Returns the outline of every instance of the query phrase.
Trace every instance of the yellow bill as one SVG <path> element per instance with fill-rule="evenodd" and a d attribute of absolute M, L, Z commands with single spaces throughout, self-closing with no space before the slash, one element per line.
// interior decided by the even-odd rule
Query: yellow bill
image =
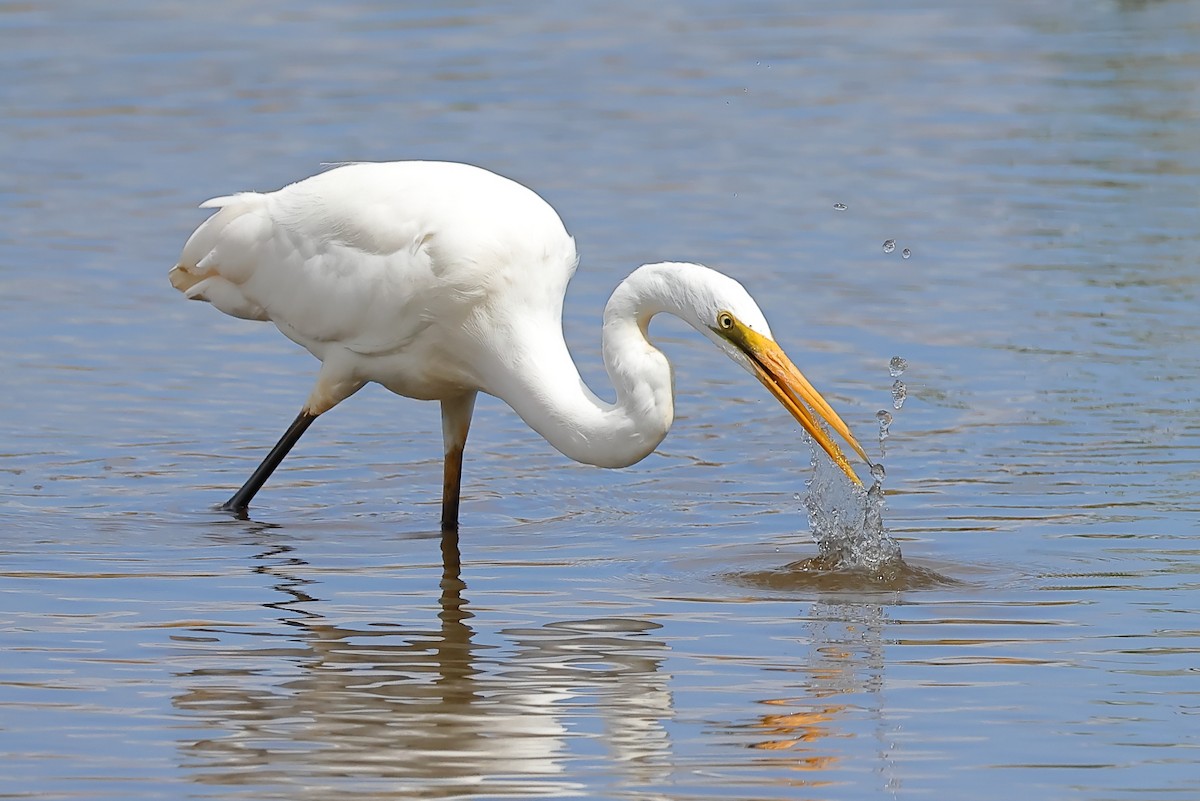
<path fill-rule="evenodd" d="M 723 324 L 719 333 L 736 346 L 748 357 L 758 378 L 842 470 L 854 484 L 861 486 L 861 482 L 838 445 L 817 422 L 818 416 L 834 431 L 870 466 L 871 462 L 864 450 L 851 433 L 847 426 L 792 362 L 777 343 L 732 319 L 729 328 Z"/>

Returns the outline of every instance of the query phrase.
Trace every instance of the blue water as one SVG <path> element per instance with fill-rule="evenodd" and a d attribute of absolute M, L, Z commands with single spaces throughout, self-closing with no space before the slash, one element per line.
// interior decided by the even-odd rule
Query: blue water
<path fill-rule="evenodd" d="M 796 4 L 478 4 L 1 2 L 0 376 L 0 797 L 49 799 L 312 798 L 961 798 L 1194 799 L 1200 790 L 1200 627 L 1194 618 L 1200 579 L 1200 270 L 1200 93 L 1200 9 L 1188 2 L 857 3 L 797 10 Z M 586 378 L 603 394 L 598 315 L 610 290 L 640 262 L 698 260 L 737 276 L 759 300 L 779 340 L 873 451 L 879 409 L 891 410 L 884 520 L 912 569 L 947 578 L 895 587 L 815 576 L 794 567 L 817 553 L 802 500 L 811 457 L 791 419 L 746 375 L 679 322 L 656 320 L 652 332 L 676 365 L 677 425 L 659 451 L 631 470 L 604 471 L 568 463 L 497 402 L 481 398 L 467 456 L 460 569 L 438 540 L 441 436 L 436 408 L 369 388 L 318 421 L 241 522 L 215 511 L 298 411 L 316 363 L 268 326 L 231 319 L 179 297 L 164 277 L 210 196 L 277 187 L 340 160 L 404 158 L 469 160 L 528 183 L 560 210 L 583 255 L 566 303 L 566 332 Z M 905 405 L 893 410 L 890 358 L 907 358 Z"/>

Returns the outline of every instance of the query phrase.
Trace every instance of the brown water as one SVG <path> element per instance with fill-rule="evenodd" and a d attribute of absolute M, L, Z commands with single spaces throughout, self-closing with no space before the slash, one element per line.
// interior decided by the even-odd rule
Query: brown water
<path fill-rule="evenodd" d="M 1200 271 L 1200 10 L 1188 2 L 859 3 L 797 12 L 795 4 L 566 4 L 518 7 L 441 4 L 417 11 L 384 3 L 1 3 L 0 338 L 0 797 L 45 799 L 610 798 L 648 799 L 961 798 L 1194 799 L 1200 791 L 1200 415 Z M 568 336 L 589 380 L 600 387 L 599 310 L 614 284 L 641 261 L 700 260 L 738 276 L 759 299 L 778 337 L 865 443 L 873 441 L 878 410 L 891 410 L 884 519 L 907 564 L 890 576 L 828 569 L 812 539 L 803 500 L 810 459 L 793 423 L 760 388 L 681 324 L 654 323 L 678 373 L 678 424 L 661 449 L 635 468 L 612 473 L 567 463 L 495 401 L 481 401 L 468 455 L 461 542 L 437 535 L 440 439 L 437 409 L 368 389 L 317 423 L 243 522 L 214 511 L 290 421 L 307 393 L 315 363 L 272 330 L 181 301 L 164 277 L 209 196 L 279 186 L 333 161 L 418 157 L 476 161 L 534 186 L 562 212 L 584 259 L 567 301 Z M 906 403 L 894 410 L 889 359 L 905 356 Z"/>

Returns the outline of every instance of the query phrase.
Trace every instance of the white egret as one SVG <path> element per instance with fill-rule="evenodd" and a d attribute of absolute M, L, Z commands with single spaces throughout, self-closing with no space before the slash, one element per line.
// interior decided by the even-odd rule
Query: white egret
<path fill-rule="evenodd" d="M 762 382 L 855 484 L 860 482 L 842 452 L 818 422 L 819 416 L 870 465 L 870 461 L 847 427 L 778 346 L 758 305 L 738 282 L 701 264 L 650 263 L 637 269 L 614 290 L 603 314 L 603 356 L 616 401 L 599 399 L 581 379 L 561 332 L 564 293 L 577 264 L 575 242 L 552 207 L 527 187 L 480 168 L 453 162 L 349 163 L 269 193 L 248 192 L 206 201 L 201 207 L 219 209 L 192 234 L 168 277 L 189 299 L 206 301 L 233 317 L 269 321 L 322 362 L 315 385 L 298 416 L 253 474 L 221 508 L 241 512 L 313 421 L 372 380 L 403 397 L 440 401 L 445 455 L 441 528 L 457 531 L 463 452 L 478 391 L 501 398 L 556 449 L 576 461 L 609 468 L 629 466 L 653 452 L 674 421 L 673 373 L 667 359 L 647 338 L 649 320 L 661 311 L 681 317 Z"/>

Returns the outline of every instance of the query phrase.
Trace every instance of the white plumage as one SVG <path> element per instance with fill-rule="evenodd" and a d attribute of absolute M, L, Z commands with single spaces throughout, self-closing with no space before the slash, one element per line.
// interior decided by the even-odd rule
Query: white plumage
<path fill-rule="evenodd" d="M 646 337 L 650 317 L 665 311 L 686 320 L 762 381 L 856 482 L 846 459 L 813 418 L 810 406 L 866 459 L 846 427 L 775 344 L 758 305 L 735 280 L 697 264 L 667 263 L 642 266 L 618 286 L 604 311 L 603 354 L 616 397 L 613 404 L 600 399 L 583 383 L 562 338 L 562 301 L 578 260 L 574 243 L 556 212 L 531 189 L 472 165 L 437 162 L 395 162 L 344 165 L 270 193 L 243 193 L 207 201 L 202 207 L 219 209 L 192 234 L 169 278 L 189 299 L 204 300 L 233 317 L 269 321 L 322 362 L 317 382 L 297 419 L 262 465 L 225 507 L 241 512 L 311 421 L 372 380 L 408 398 L 441 401 L 447 460 L 442 523 L 446 530 L 456 529 L 462 452 L 477 391 L 503 398 L 533 428 L 570 459 L 606 467 L 628 466 L 646 456 L 661 442 L 673 420 L 673 386 L 669 363 Z"/>

